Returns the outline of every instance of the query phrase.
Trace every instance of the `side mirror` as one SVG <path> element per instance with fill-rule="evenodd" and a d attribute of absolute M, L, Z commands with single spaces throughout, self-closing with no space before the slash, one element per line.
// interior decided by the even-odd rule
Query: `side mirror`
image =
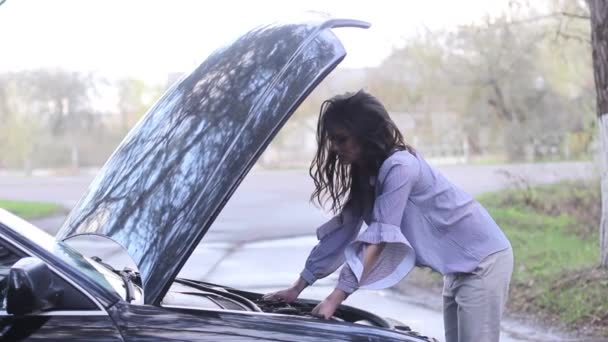
<path fill-rule="evenodd" d="M 55 288 L 53 282 L 54 276 L 45 263 L 38 259 L 33 257 L 25 257 L 16 262 L 11 268 L 9 272 L 6 299 L 6 309 L 8 314 L 21 315 L 50 309 L 58 304 L 62 294 L 62 290 Z"/>

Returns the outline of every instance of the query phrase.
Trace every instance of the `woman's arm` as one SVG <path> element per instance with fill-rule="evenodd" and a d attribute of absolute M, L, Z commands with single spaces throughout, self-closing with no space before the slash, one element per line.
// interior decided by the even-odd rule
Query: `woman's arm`
<path fill-rule="evenodd" d="M 366 278 L 366 277 L 370 272 L 373 267 L 377 262 L 381 253 L 385 246 L 385 242 L 382 242 L 378 244 L 366 244 L 364 251 L 363 262 L 363 267 L 362 280 Z"/>
<path fill-rule="evenodd" d="M 336 310 L 340 305 L 348 296 L 348 294 L 342 290 L 335 288 L 332 293 L 321 302 L 312 310 L 311 315 L 317 316 L 321 318 L 328 319 L 332 317 Z"/>
<path fill-rule="evenodd" d="M 306 261 L 300 277 L 306 281 L 311 286 L 316 280 L 327 276 L 344 264 L 344 250 L 358 235 L 362 222 L 362 216 L 349 207 L 347 207 L 343 210 L 342 214 L 335 217 L 317 229 L 317 236 L 319 240 L 317 244 L 311 251 Z"/>
<path fill-rule="evenodd" d="M 336 287 L 330 295 L 313 309 L 312 314 L 325 319 L 330 319 L 341 304 L 349 295 L 345 290 Z M 364 279 L 377 262 L 383 249 L 384 249 L 385 243 L 380 243 L 378 244 L 367 244 L 364 251 L 363 262 L 364 266 L 362 279 Z"/>
<path fill-rule="evenodd" d="M 308 285 L 308 284 L 302 277 L 298 277 L 292 286 L 286 289 L 264 295 L 262 299 L 269 300 L 278 300 L 283 301 L 288 303 L 294 301 L 299 295 Z"/>
<path fill-rule="evenodd" d="M 418 169 L 411 170 L 403 165 L 395 165 L 379 177 L 382 187 L 379 195 L 375 200 L 370 224 L 364 233 L 357 238 L 355 242 L 346 248 L 347 263 L 343 268 L 339 278 L 338 284 L 334 291 L 313 310 L 313 314 L 327 319 L 331 317 L 342 302 L 351 293 L 361 287 L 365 287 L 382 279 L 381 287 L 387 287 L 392 285 L 409 271 L 414 263 L 415 257 L 412 249 L 406 238 L 402 235 L 400 226 L 404 210 L 415 179 L 418 175 Z M 376 271 L 375 266 L 379 263 L 384 263 L 383 267 Z M 386 259 L 384 255 L 390 256 Z"/>
<path fill-rule="evenodd" d="M 292 286 L 287 289 L 265 295 L 264 299 L 275 299 L 284 300 L 288 302 L 295 300 L 305 287 L 313 284 L 317 279 L 325 277 L 333 272 L 344 263 L 344 250 L 348 244 L 354 240 L 358 233 L 361 225 L 362 219 L 351 210 L 346 207 L 342 214 L 333 218 L 317 229 L 317 236 L 319 240 L 317 244 L 311 251 L 306 261 L 305 266 L 299 277 Z"/>

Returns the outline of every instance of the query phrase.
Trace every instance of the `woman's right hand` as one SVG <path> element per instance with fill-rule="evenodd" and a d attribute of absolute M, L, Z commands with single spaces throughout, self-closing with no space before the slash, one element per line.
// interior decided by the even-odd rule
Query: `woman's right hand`
<path fill-rule="evenodd" d="M 296 289 L 292 287 L 286 289 L 266 294 L 263 297 L 264 300 L 277 300 L 282 301 L 288 303 L 293 302 L 299 296 L 300 292 Z"/>
<path fill-rule="evenodd" d="M 287 303 L 293 302 L 299 295 L 308 285 L 306 281 L 300 277 L 299 277 L 294 284 L 290 287 L 286 289 L 275 292 L 269 293 L 263 296 L 263 300 L 278 300 L 283 301 Z"/>

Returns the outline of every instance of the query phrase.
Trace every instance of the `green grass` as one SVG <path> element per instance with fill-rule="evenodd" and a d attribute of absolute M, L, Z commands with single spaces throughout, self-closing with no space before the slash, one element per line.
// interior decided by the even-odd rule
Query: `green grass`
<path fill-rule="evenodd" d="M 36 202 L 13 201 L 9 200 L 0 200 L 0 207 L 21 217 L 25 219 L 41 218 L 42 217 L 49 216 L 53 214 L 59 213 L 62 209 L 60 206 L 52 203 Z"/>
<path fill-rule="evenodd" d="M 576 221 L 567 215 L 551 216 L 514 208 L 489 208 L 492 215 L 508 236 L 513 246 L 519 268 L 514 275 L 516 281 L 525 281 L 532 280 L 536 277 L 544 277 L 568 269 L 574 269 L 586 266 L 591 266 L 599 260 L 599 252 L 597 240 L 582 239 L 573 234 L 566 229 Z"/>
<path fill-rule="evenodd" d="M 599 225 L 599 187 L 597 183 L 566 182 L 546 186 L 484 194 L 477 198 L 489 211 L 511 241 L 515 256 L 515 265 L 512 282 L 510 305 L 511 310 L 530 312 L 568 324 L 572 327 L 591 326 L 605 335 L 608 331 L 608 272 L 598 269 L 599 257 L 598 229 Z"/>

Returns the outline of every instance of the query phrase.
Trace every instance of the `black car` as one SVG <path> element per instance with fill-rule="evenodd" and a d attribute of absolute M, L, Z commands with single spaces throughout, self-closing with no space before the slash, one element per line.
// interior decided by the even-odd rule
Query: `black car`
<path fill-rule="evenodd" d="M 249 341 L 253 340 L 294 341 L 345 340 L 370 341 L 417 341 L 430 340 L 412 332 L 405 326 L 352 307 L 342 305 L 331 320 L 322 320 L 309 314 L 317 301 L 299 300 L 290 304 L 264 301 L 261 294 L 209 283 L 177 278 L 178 273 L 236 188 L 277 132 L 302 101 L 324 77 L 336 67 L 345 56 L 345 50 L 330 28 L 345 26 L 367 28 L 369 24 L 353 20 L 338 20 L 316 15 L 299 22 L 279 23 L 257 28 L 215 52 L 197 68 L 174 85 L 130 132 L 99 173 L 55 237 L 0 209 L 0 333 L 3 340 L 159 341 Z M 85 257 L 67 244 L 71 238 L 88 234 L 104 237 L 122 245 L 139 269 L 116 269 L 97 257 Z"/>

